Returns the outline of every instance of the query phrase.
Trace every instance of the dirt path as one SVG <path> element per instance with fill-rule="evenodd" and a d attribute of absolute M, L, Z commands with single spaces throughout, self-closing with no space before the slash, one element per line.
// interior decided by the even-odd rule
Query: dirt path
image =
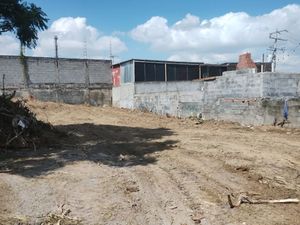
<path fill-rule="evenodd" d="M 85 106 L 75 106 L 52 103 L 31 102 L 30 106 L 42 120 L 51 122 L 56 128 L 68 134 L 58 138 L 57 143 L 50 143 L 48 148 L 39 148 L 36 152 L 29 150 L 16 151 L 0 155 L 0 224 L 39 224 L 50 212 L 55 212 L 60 205 L 71 210 L 70 217 L 82 220 L 82 224 L 145 224 L 188 225 L 192 224 L 269 225 L 300 225 L 300 205 L 242 205 L 238 208 L 230 209 L 227 202 L 227 194 L 246 192 L 252 196 L 265 199 L 300 198 L 300 130 L 285 128 L 263 127 L 244 127 L 234 124 L 210 121 L 197 125 L 195 121 L 161 117 L 147 113 L 110 108 L 101 108 Z"/>

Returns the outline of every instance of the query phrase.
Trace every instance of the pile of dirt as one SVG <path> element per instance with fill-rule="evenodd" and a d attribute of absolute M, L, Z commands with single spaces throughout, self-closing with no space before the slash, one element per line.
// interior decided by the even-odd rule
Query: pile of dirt
<path fill-rule="evenodd" d="M 13 100 L 14 94 L 12 94 L 4 94 L 0 95 L 0 147 L 5 149 L 10 148 L 25 148 L 32 147 L 35 149 L 37 144 L 39 145 L 49 141 L 47 136 L 52 136 L 51 134 L 56 133 L 52 126 L 48 123 L 43 122 L 38 120 L 35 115 L 26 105 L 26 100 L 22 99 Z"/>

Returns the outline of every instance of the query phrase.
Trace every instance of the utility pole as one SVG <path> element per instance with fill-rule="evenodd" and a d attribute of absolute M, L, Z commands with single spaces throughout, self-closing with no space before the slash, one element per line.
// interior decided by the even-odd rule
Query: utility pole
<path fill-rule="evenodd" d="M 275 40 L 272 46 L 270 46 L 268 50 L 272 52 L 272 56 L 271 60 L 272 64 L 272 72 L 274 72 L 276 71 L 277 57 L 277 53 L 278 51 L 282 51 L 282 52 L 286 49 L 284 48 L 279 48 L 278 45 L 278 41 L 287 41 L 287 39 L 284 39 L 280 38 L 280 35 L 284 32 L 289 32 L 286 30 L 276 30 L 275 32 L 271 32 L 269 35 L 269 39 Z"/>
<path fill-rule="evenodd" d="M 2 95 L 5 96 L 5 74 L 3 74 L 2 79 Z"/>
<path fill-rule="evenodd" d="M 58 38 L 55 34 L 54 38 L 55 46 L 55 57 L 57 61 L 58 59 Z"/>
<path fill-rule="evenodd" d="M 59 73 L 59 69 L 58 54 L 58 39 L 57 35 L 54 36 L 55 52 L 55 57 L 56 69 L 55 67 L 56 75 L 56 81 L 57 83 L 55 84 L 56 92 L 55 91 L 56 95 L 56 102 L 59 102 L 59 96 L 58 92 L 60 82 Z"/>
<path fill-rule="evenodd" d="M 264 57 L 265 59 L 264 54 L 262 54 L 262 59 L 261 70 L 262 74 L 265 70 L 264 65 Z"/>

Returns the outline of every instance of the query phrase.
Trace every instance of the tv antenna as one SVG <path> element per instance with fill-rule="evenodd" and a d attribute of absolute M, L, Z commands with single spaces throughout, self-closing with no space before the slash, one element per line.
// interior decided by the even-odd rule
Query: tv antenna
<path fill-rule="evenodd" d="M 109 51 L 110 55 L 111 56 L 109 56 L 112 62 L 112 66 L 114 63 L 115 56 L 116 57 L 118 56 L 113 55 L 112 50 L 112 44 L 110 39 Z"/>
<path fill-rule="evenodd" d="M 272 71 L 274 72 L 276 71 L 277 55 L 278 51 L 282 51 L 283 53 L 285 50 L 285 48 L 280 48 L 278 47 L 278 43 L 279 41 L 283 41 L 284 42 L 288 40 L 286 39 L 280 38 L 280 35 L 284 32 L 289 32 L 286 30 L 276 30 L 275 32 L 271 32 L 269 35 L 269 39 L 275 40 L 272 46 L 270 46 L 268 50 L 272 52 L 271 62 L 273 67 Z"/>
<path fill-rule="evenodd" d="M 86 60 L 88 57 L 87 43 L 87 41 L 86 36 L 84 40 L 84 44 L 83 55 Z"/>

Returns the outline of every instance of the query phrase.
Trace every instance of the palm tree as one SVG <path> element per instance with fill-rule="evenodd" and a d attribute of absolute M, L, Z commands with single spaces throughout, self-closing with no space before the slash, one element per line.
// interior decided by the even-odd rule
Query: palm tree
<path fill-rule="evenodd" d="M 30 48 L 35 48 L 37 44 L 38 36 L 38 31 L 47 29 L 47 24 L 48 20 L 47 15 L 43 12 L 41 8 L 36 6 L 35 4 L 29 4 L 20 0 L 1 0 L 0 5 L 0 35 L 5 32 L 13 32 L 20 41 L 21 45 L 22 46 Z"/>

